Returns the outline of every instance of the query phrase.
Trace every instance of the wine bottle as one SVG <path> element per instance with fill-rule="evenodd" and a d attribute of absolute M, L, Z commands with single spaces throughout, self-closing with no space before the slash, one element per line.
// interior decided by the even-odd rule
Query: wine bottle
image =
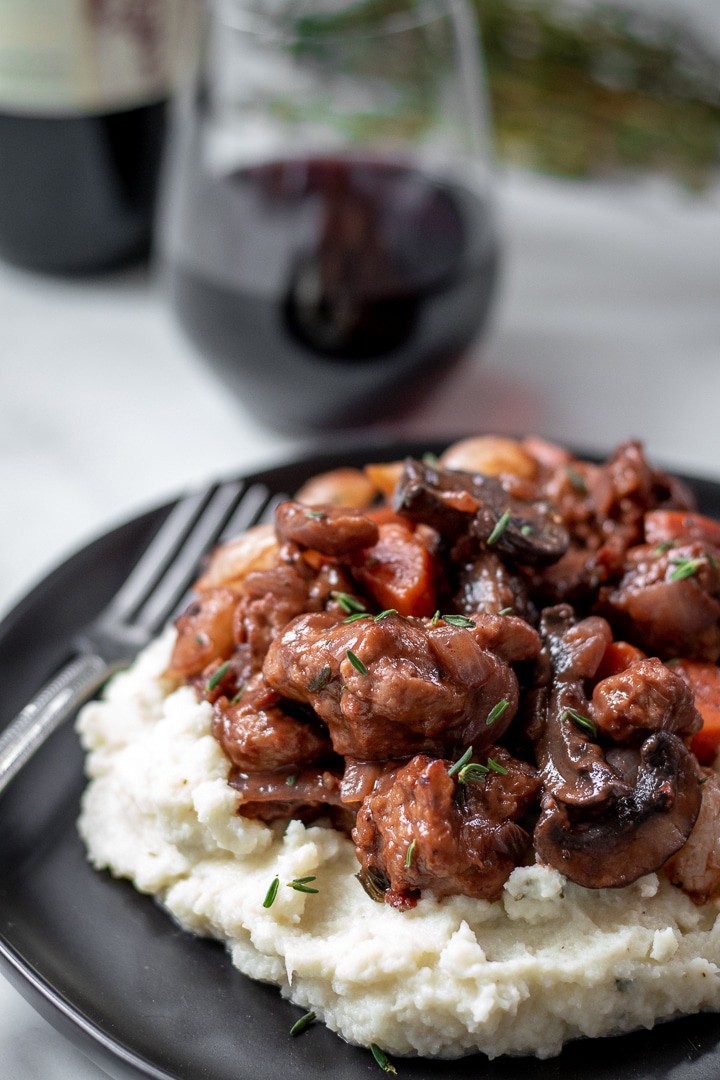
<path fill-rule="evenodd" d="M 110 269 L 148 254 L 173 58 L 180 21 L 181 0 L 0 0 L 0 256 L 28 269 L 60 273 L 92 272 Z"/>

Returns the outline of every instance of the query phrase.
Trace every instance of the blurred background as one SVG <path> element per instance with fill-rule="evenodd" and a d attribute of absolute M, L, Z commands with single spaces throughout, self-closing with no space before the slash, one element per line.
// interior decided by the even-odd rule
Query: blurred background
<path fill-rule="evenodd" d="M 56 562 L 97 533 L 210 477 L 245 473 L 316 448 L 407 436 L 432 437 L 484 431 L 544 436 L 601 453 L 625 437 L 640 437 L 656 460 L 677 469 L 720 478 L 720 55 L 720 4 L 715 0 L 470 0 L 482 40 L 480 82 L 462 86 L 476 100 L 493 159 L 489 178 L 500 269 L 482 332 L 411 407 L 396 386 L 382 416 L 355 415 L 351 393 L 341 421 L 306 428 L 261 417 L 252 390 L 239 390 L 181 329 L 186 309 L 169 295 L 156 223 L 170 210 L 156 188 L 176 93 L 186 92 L 203 21 L 200 0 L 0 0 L 0 483 L 5 511 L 0 557 L 0 611 L 4 613 Z M 10 1080 L 91 1080 L 102 1075 L 40 1020 L 14 991 L 0 981 L 0 1059 Z M 395 0 L 365 0 L 354 5 L 354 17 L 377 18 L 401 8 Z M 209 90 L 201 80 L 192 91 L 201 108 Z M 462 22 L 460 50 L 467 48 L 470 23 Z M 328 0 L 323 15 L 338 13 Z"/>

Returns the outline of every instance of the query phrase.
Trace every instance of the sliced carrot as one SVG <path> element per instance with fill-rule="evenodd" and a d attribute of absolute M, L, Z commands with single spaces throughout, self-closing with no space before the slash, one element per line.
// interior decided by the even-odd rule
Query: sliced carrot
<path fill-rule="evenodd" d="M 635 661 L 646 658 L 646 654 L 638 648 L 625 641 L 612 641 L 606 648 L 596 675 L 597 681 L 619 674 Z"/>
<path fill-rule="evenodd" d="M 391 523 L 398 524 L 410 529 L 414 531 L 414 524 L 395 512 L 390 505 L 382 505 L 365 511 L 364 515 L 379 525 Z"/>
<path fill-rule="evenodd" d="M 434 559 L 423 543 L 406 524 L 394 521 L 379 524 L 380 536 L 378 542 L 363 553 L 362 561 L 353 568 L 355 576 L 382 609 L 395 608 L 400 615 L 421 617 L 432 616 L 436 606 L 435 568 Z"/>
<path fill-rule="evenodd" d="M 675 542 L 696 540 L 720 548 L 720 523 L 699 513 L 682 510 L 654 510 L 645 514 L 644 522 L 646 543 L 651 544 L 669 544 Z"/>
<path fill-rule="evenodd" d="M 694 692 L 695 704 L 703 720 L 703 727 L 692 737 L 691 748 L 701 764 L 712 764 L 720 748 L 720 669 L 716 664 L 682 659 L 671 663 L 672 670 L 681 676 Z"/>

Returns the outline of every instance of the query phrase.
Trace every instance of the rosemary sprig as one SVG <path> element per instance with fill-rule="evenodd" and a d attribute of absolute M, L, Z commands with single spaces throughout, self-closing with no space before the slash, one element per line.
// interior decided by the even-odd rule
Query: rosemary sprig
<path fill-rule="evenodd" d="M 293 1038 L 299 1035 L 317 1018 L 317 1014 L 313 1011 L 308 1011 L 295 1022 L 291 1028 L 289 1033 Z"/>
<path fill-rule="evenodd" d="M 673 570 L 670 574 L 670 581 L 676 582 L 687 578 L 695 574 L 702 565 L 704 560 L 700 558 L 684 559 L 675 561 Z"/>
<path fill-rule="evenodd" d="M 583 716 L 573 709 L 566 708 L 561 717 L 561 721 L 571 720 L 577 725 L 589 733 L 593 738 L 597 738 L 597 726 L 588 718 Z"/>
<path fill-rule="evenodd" d="M 374 1059 L 381 1069 L 385 1072 L 397 1075 L 397 1070 L 385 1053 L 376 1043 L 371 1043 L 370 1049 Z"/>
<path fill-rule="evenodd" d="M 507 698 L 503 698 L 494 705 L 486 719 L 486 726 L 490 726 L 496 722 L 504 713 L 510 704 L 509 700 Z"/>
<path fill-rule="evenodd" d="M 464 628 L 475 628 L 476 624 L 473 620 L 463 615 L 458 615 L 451 614 L 447 615 L 443 615 L 441 620 L 452 626 Z"/>
<path fill-rule="evenodd" d="M 313 678 L 308 685 L 308 691 L 312 693 L 318 692 L 326 687 L 330 681 L 332 676 L 332 669 L 328 666 L 323 666 Z"/>
<path fill-rule="evenodd" d="M 454 764 L 448 768 L 448 775 L 453 776 L 459 772 L 471 760 L 473 753 L 473 749 L 471 745 Z"/>
<path fill-rule="evenodd" d="M 510 520 L 510 514 L 509 510 L 506 510 L 497 521 L 495 525 L 487 539 L 486 544 L 490 546 L 496 543 L 500 538 L 508 527 Z"/>
<path fill-rule="evenodd" d="M 411 866 L 414 853 L 416 845 L 416 839 L 414 838 L 411 842 L 407 849 L 405 861 L 405 865 L 408 870 Z"/>
<path fill-rule="evenodd" d="M 362 675 L 368 675 L 368 669 L 359 657 L 349 649 L 346 649 L 346 654 L 348 659 L 354 668 Z"/>
<path fill-rule="evenodd" d="M 340 606 L 347 614 L 366 613 L 366 607 L 364 603 L 356 597 L 348 593 L 339 591 L 332 591 L 330 595 Z"/>
<path fill-rule="evenodd" d="M 227 673 L 230 667 L 230 661 L 227 661 L 222 664 L 210 678 L 207 683 L 206 690 L 208 693 L 216 688 Z"/>
<path fill-rule="evenodd" d="M 566 468 L 566 475 L 573 489 L 580 494 L 587 494 L 588 491 L 586 483 L 583 477 L 576 468 L 569 464 Z"/>
<path fill-rule="evenodd" d="M 271 883 L 267 891 L 263 904 L 264 909 L 270 908 L 276 899 L 280 883 L 278 875 L 276 876 Z"/>
<path fill-rule="evenodd" d="M 313 875 L 294 879 L 290 882 L 286 882 L 287 886 L 299 892 L 310 894 L 316 894 L 320 892 L 317 888 L 311 887 L 309 883 L 316 880 L 316 876 L 311 876 Z"/>

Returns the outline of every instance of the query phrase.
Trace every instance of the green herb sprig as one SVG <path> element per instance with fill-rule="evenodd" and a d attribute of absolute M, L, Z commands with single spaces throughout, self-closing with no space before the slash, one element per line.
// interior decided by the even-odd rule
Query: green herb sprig
<path fill-rule="evenodd" d="M 568 708 L 564 710 L 560 721 L 572 720 L 578 726 L 590 734 L 593 738 L 597 738 L 598 733 L 596 725 L 588 718 L 579 713 L 575 709 Z"/>
<path fill-rule="evenodd" d="M 364 676 L 368 674 L 368 669 L 359 657 L 350 649 L 346 649 L 346 655 L 349 661 L 352 665 L 360 674 Z"/>

